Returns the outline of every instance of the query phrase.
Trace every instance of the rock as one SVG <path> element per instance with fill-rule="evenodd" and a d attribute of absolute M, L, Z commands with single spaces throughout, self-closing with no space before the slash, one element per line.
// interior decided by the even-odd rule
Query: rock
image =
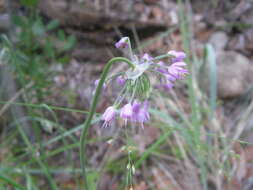
<path fill-rule="evenodd" d="M 109 3 L 106 5 L 101 4 L 101 5 L 94 4 L 92 1 L 79 2 L 75 1 L 61 0 L 44 0 L 39 2 L 39 8 L 42 13 L 50 18 L 59 20 L 62 25 L 67 26 L 75 27 L 89 30 L 93 27 L 97 28 L 98 26 L 104 28 L 108 29 L 112 29 L 116 26 L 123 26 L 127 28 L 131 28 L 132 24 L 135 23 L 135 27 L 140 29 L 147 27 L 163 28 L 171 26 L 171 22 L 168 22 L 170 16 L 167 14 L 168 10 L 159 7 L 154 5 L 144 5 L 143 9 L 148 9 L 155 8 L 148 12 L 152 12 L 153 19 L 148 18 L 147 11 L 137 12 L 140 8 L 135 9 L 135 4 L 130 2 L 127 6 L 123 1 L 117 1 L 114 3 Z M 139 20 L 144 17 L 142 15 L 147 15 L 147 19 L 145 21 Z M 162 16 L 162 19 L 158 19 L 158 18 Z"/>
<path fill-rule="evenodd" d="M 251 9 L 247 10 L 244 14 L 241 14 L 240 19 L 241 23 L 248 24 L 253 24 L 253 9 L 252 11 L 253 7 L 252 5 Z M 253 1 L 252 4 L 253 6 Z"/>
<path fill-rule="evenodd" d="M 246 42 L 245 45 L 246 51 L 247 49 L 252 56 L 253 50 L 253 28 L 250 29 L 245 32 L 245 36 L 247 44 Z"/>
<path fill-rule="evenodd" d="M 232 20 L 236 20 L 237 19 L 243 15 L 248 11 L 248 12 L 253 10 L 249 10 L 252 8 L 252 4 L 251 2 L 246 0 L 247 1 L 239 1 L 241 2 L 237 4 L 235 8 L 230 11 L 228 15 L 229 15 L 230 19 L 232 18 Z"/>
<path fill-rule="evenodd" d="M 217 57 L 217 67 L 218 89 L 218 96 L 221 98 L 233 98 L 241 95 L 245 93 L 252 83 L 253 81 L 253 74 L 252 76 L 253 69 L 253 65 L 251 65 L 249 59 L 241 54 L 231 51 L 226 51 L 228 52 L 223 52 L 218 54 Z"/>
<path fill-rule="evenodd" d="M 239 34 L 235 36 L 230 39 L 228 43 L 228 49 L 230 50 L 234 50 L 239 51 L 245 53 L 244 50 L 245 52 L 245 42 L 246 44 L 245 36 L 243 34 Z"/>
<path fill-rule="evenodd" d="M 234 50 L 239 51 L 248 56 L 252 56 L 253 50 L 253 28 L 251 28 L 246 30 L 241 33 L 234 36 L 229 40 L 227 47 L 227 49 L 232 50 Z"/>
<path fill-rule="evenodd" d="M 232 51 L 222 51 L 217 54 L 217 92 L 218 98 L 223 99 L 235 98 L 239 96 L 244 94 L 253 83 L 253 66 L 250 62 L 248 58 L 239 53 Z M 209 85 L 208 77 L 209 73 L 207 63 L 203 68 L 203 72 L 201 72 L 200 77 L 200 85 L 204 90 L 208 91 Z"/>
<path fill-rule="evenodd" d="M 228 37 L 226 33 L 224 32 L 216 32 L 212 34 L 209 40 L 209 43 L 213 45 L 214 49 L 218 52 L 224 50 L 224 49 L 226 46 L 228 41 Z"/>

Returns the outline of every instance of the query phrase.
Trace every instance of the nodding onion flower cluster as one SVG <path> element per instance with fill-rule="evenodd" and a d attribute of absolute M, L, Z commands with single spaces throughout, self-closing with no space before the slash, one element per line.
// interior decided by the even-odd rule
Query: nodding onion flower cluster
<path fill-rule="evenodd" d="M 161 83 L 155 87 L 161 87 L 165 89 L 171 89 L 174 85 L 175 81 L 182 79 L 187 73 L 188 75 L 188 70 L 185 68 L 186 64 L 184 61 L 186 54 L 182 52 L 171 50 L 167 54 L 153 58 L 149 54 L 145 53 L 140 59 L 135 55 L 132 52 L 130 41 L 128 37 L 122 37 L 115 45 L 115 47 L 121 49 L 128 49 L 134 68 L 130 68 L 125 72 L 123 74 L 119 74 L 115 77 L 118 84 L 123 87 L 118 97 L 113 105 L 108 107 L 105 111 L 102 116 L 103 123 L 103 127 L 106 127 L 118 116 L 124 120 L 125 122 L 130 121 L 135 123 L 139 123 L 143 127 L 145 123 L 150 120 L 150 115 L 148 109 L 149 105 L 148 100 L 152 87 L 148 76 L 152 73 L 157 73 L 160 79 Z M 169 58 L 169 63 L 166 63 L 160 60 L 167 57 Z M 126 101 L 127 100 L 126 104 L 120 108 L 121 104 Z M 98 81 L 95 82 L 98 84 Z"/>

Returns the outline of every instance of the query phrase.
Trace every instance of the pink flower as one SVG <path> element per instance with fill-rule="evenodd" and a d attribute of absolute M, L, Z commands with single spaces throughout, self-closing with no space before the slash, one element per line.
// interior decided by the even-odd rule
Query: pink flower
<path fill-rule="evenodd" d="M 176 62 L 184 61 L 182 60 L 186 58 L 186 54 L 184 52 L 172 50 L 167 53 L 173 56 L 172 61 L 173 63 Z"/>
<path fill-rule="evenodd" d="M 127 48 L 128 46 L 128 37 L 122 37 L 115 45 L 116 48 Z"/>
<path fill-rule="evenodd" d="M 132 121 L 137 122 L 138 120 L 138 114 L 141 108 L 141 103 L 139 103 L 139 102 L 135 100 L 132 107 L 133 109 L 133 115 L 131 119 Z"/>
<path fill-rule="evenodd" d="M 102 116 L 102 120 L 104 120 L 104 123 L 102 127 L 107 127 L 114 119 L 116 115 L 116 109 L 112 106 L 111 106 L 107 108 Z"/>
<path fill-rule="evenodd" d="M 163 74 L 168 74 L 168 72 L 166 68 L 164 67 L 166 66 L 164 62 L 162 61 L 160 61 L 156 64 L 162 67 L 157 68 L 156 70 L 159 72 Z"/>
<path fill-rule="evenodd" d="M 175 82 L 177 78 L 175 76 L 171 75 L 167 75 L 167 77 L 168 81 Z"/>
<path fill-rule="evenodd" d="M 141 103 L 140 103 L 136 100 L 135 100 L 132 107 L 134 113 L 138 113 L 141 107 Z"/>
<path fill-rule="evenodd" d="M 174 87 L 174 84 L 172 82 L 168 81 L 167 83 L 162 85 L 165 90 L 169 90 Z"/>
<path fill-rule="evenodd" d="M 150 119 L 150 116 L 148 110 L 148 103 L 146 100 L 141 106 L 141 103 L 140 103 L 136 101 L 135 101 L 133 105 L 133 114 L 131 119 L 133 120 L 131 121 L 137 122 L 141 124 L 142 128 L 145 127 L 142 125 Z"/>
<path fill-rule="evenodd" d="M 120 115 L 120 117 L 124 119 L 130 119 L 132 117 L 133 113 L 133 109 L 131 104 L 129 103 L 125 105 L 121 108 Z"/>
<path fill-rule="evenodd" d="M 146 53 L 142 56 L 141 61 L 142 59 L 142 64 L 143 62 L 147 62 L 154 63 L 152 62 L 153 58 L 153 57 Z"/>
<path fill-rule="evenodd" d="M 186 74 L 188 74 L 188 70 L 182 67 L 186 65 L 186 63 L 184 62 L 176 62 L 174 63 L 173 64 L 169 66 L 168 71 L 169 74 L 173 77 L 177 79 L 182 79 L 182 77 Z"/>

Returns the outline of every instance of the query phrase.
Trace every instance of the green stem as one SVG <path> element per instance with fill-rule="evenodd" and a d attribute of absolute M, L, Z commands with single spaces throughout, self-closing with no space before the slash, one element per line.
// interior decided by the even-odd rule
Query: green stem
<path fill-rule="evenodd" d="M 171 57 L 173 56 L 169 54 L 164 54 L 159 56 L 158 56 L 153 59 L 153 61 L 155 61 L 166 58 Z"/>
<path fill-rule="evenodd" d="M 91 122 L 96 109 L 97 104 L 99 99 L 99 95 L 101 94 L 101 90 L 105 81 L 107 75 L 113 63 L 118 62 L 123 62 L 127 63 L 130 67 L 134 68 L 135 67 L 133 63 L 129 60 L 127 58 L 121 57 L 117 57 L 113 58 L 106 64 L 104 68 L 98 85 L 96 89 L 95 95 L 94 95 L 89 113 L 87 118 L 84 124 L 83 125 L 83 129 L 80 140 L 80 159 L 82 171 L 83 178 L 85 185 L 84 184 L 85 190 L 90 190 L 89 187 L 88 181 L 87 179 L 85 161 L 86 163 L 86 152 L 85 154 L 86 148 L 87 134 L 89 129 L 91 125 L 90 124 Z"/>

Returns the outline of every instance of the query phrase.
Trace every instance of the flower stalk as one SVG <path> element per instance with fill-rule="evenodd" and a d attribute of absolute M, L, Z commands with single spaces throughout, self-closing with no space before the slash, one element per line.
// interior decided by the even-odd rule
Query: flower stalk
<path fill-rule="evenodd" d="M 90 128 L 92 119 L 95 113 L 96 108 L 98 103 L 99 97 L 100 94 L 107 76 L 112 65 L 113 64 L 117 62 L 124 62 L 126 63 L 133 69 L 135 66 L 131 61 L 126 58 L 122 57 L 114 57 L 116 58 L 112 58 L 105 66 L 102 73 L 95 92 L 89 112 L 88 116 L 83 125 L 83 129 L 81 134 L 80 143 L 80 160 L 83 178 L 85 184 L 84 185 L 84 190 L 88 190 L 90 189 L 89 187 L 86 170 L 86 160 L 87 162 L 86 156 L 86 152 L 87 136 L 89 128 Z"/>

